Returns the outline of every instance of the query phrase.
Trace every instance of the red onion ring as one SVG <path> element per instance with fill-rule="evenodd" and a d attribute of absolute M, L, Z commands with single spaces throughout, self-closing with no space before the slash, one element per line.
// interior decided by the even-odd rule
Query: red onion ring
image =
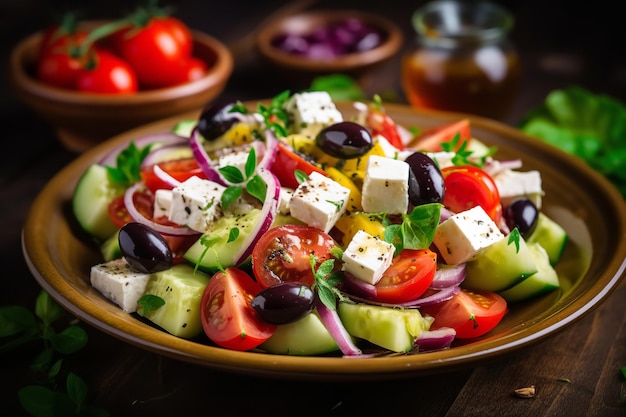
<path fill-rule="evenodd" d="M 322 322 L 336 342 L 344 356 L 362 355 L 362 351 L 355 345 L 351 337 L 345 328 L 336 310 L 328 307 L 320 300 L 318 295 L 316 293 L 316 308 Z"/>
<path fill-rule="evenodd" d="M 213 165 L 213 163 L 210 157 L 207 153 L 202 144 L 202 138 L 197 127 L 195 127 L 192 131 L 189 140 L 192 152 L 200 167 L 209 180 L 219 183 L 221 185 L 228 186 L 217 169 Z"/>
<path fill-rule="evenodd" d="M 438 329 L 425 331 L 419 335 L 415 342 L 419 349 L 419 352 L 428 352 L 446 349 L 450 347 L 456 336 L 456 330 L 448 327 L 443 327 Z"/>
<path fill-rule="evenodd" d="M 165 183 L 172 188 L 173 188 L 181 184 L 181 182 L 180 181 L 176 179 L 165 171 L 158 165 L 154 165 L 153 167 L 153 171 L 156 176 Z"/>
<path fill-rule="evenodd" d="M 141 167 L 143 169 L 161 162 L 173 160 L 177 159 L 181 159 L 181 154 L 186 151 L 191 153 L 190 143 L 187 141 L 183 143 L 175 143 L 163 145 L 156 148 L 147 155 L 142 162 Z"/>
<path fill-rule="evenodd" d="M 430 288 L 435 289 L 443 289 L 452 286 L 456 286 L 460 285 L 465 278 L 466 268 L 466 263 L 454 265 L 442 265 L 436 270 L 435 276 L 432 283 L 431 282 Z"/>
<path fill-rule="evenodd" d="M 424 295 L 417 299 L 408 302 L 400 303 L 385 303 L 345 292 L 342 293 L 350 299 L 356 302 L 360 302 L 384 307 L 397 308 L 418 308 L 423 306 L 436 304 L 450 299 L 461 290 L 459 286 L 453 286 L 442 289 L 432 290 L 428 291 L 428 295 L 424 296 Z"/>
<path fill-rule="evenodd" d="M 134 203 L 133 195 L 145 185 L 141 182 L 137 182 L 131 186 L 125 191 L 124 198 L 124 203 L 129 214 L 133 220 L 150 227 L 163 235 L 170 236 L 181 236 L 200 235 L 200 233 L 192 229 L 181 226 L 170 226 L 157 223 L 147 218 L 139 212 Z"/>
<path fill-rule="evenodd" d="M 166 132 L 164 133 L 158 133 L 144 136 L 133 140 L 135 144 L 139 149 L 152 144 L 160 146 L 174 144 L 182 144 L 189 143 L 189 139 L 175 134 L 171 132 Z M 125 143 L 115 148 L 102 157 L 99 162 L 100 165 L 111 166 L 116 166 L 117 162 L 117 158 L 120 153 L 129 146 L 129 143 Z M 155 147 L 151 148 L 155 150 Z"/>

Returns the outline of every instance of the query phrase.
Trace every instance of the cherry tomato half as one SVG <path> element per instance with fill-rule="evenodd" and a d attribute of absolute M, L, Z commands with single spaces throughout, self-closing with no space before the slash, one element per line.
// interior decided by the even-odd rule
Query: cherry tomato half
<path fill-rule="evenodd" d="M 76 87 L 79 91 L 108 94 L 132 93 L 137 92 L 138 88 L 137 78 L 132 68 L 126 62 L 114 55 L 106 51 L 102 50 L 95 52 L 95 56 L 92 63 L 88 64 L 79 74 L 76 81 Z"/>
<path fill-rule="evenodd" d="M 207 177 L 194 158 L 187 158 L 183 159 L 161 162 L 157 164 L 160 168 L 175 179 L 182 182 L 193 176 L 196 176 L 205 180 Z M 150 166 L 141 170 L 140 174 L 147 188 L 154 193 L 158 189 L 171 189 L 174 188 L 160 178 L 154 173 L 154 166 Z"/>
<path fill-rule="evenodd" d="M 193 40 L 190 29 L 181 21 L 169 16 L 152 18 L 145 26 L 126 29 L 114 34 L 112 42 L 120 56 L 129 63 L 136 73 L 140 84 L 149 88 L 158 88 L 176 85 L 176 80 L 180 78 L 179 73 L 183 70 L 180 62 L 188 59 L 191 55 Z"/>
<path fill-rule="evenodd" d="M 367 115 L 367 124 L 372 130 L 372 136 L 381 135 L 387 139 L 389 143 L 398 149 L 404 149 L 405 146 L 399 133 L 397 125 L 391 117 L 383 111 L 374 107 L 369 107 Z"/>
<path fill-rule="evenodd" d="M 386 303 L 400 303 L 415 300 L 425 293 L 431 284 L 434 278 L 437 266 L 437 255 L 429 249 L 415 250 L 404 249 L 393 260 L 392 264 L 384 273 L 380 281 L 375 285 L 376 295 L 375 300 Z"/>
<path fill-rule="evenodd" d="M 485 211 L 494 221 L 498 226 L 502 218 L 502 208 L 498 189 L 494 181 L 486 172 L 475 166 L 451 166 L 449 167 L 444 167 L 441 171 L 444 181 L 445 189 L 444 206 L 456 213 L 470 209 L 477 206 L 481 206 Z"/>
<path fill-rule="evenodd" d="M 314 171 L 318 172 L 323 175 L 328 176 L 325 172 L 296 153 L 287 145 L 279 141 L 275 158 L 271 168 L 271 170 L 276 176 L 282 186 L 295 189 L 299 185 L 294 174 L 295 170 L 304 171 L 308 176 Z"/>
<path fill-rule="evenodd" d="M 422 313 L 430 315 L 435 319 L 430 329 L 435 330 L 444 327 L 450 327 L 456 329 L 456 338 L 472 338 L 481 336 L 492 330 L 502 319 L 507 310 L 507 304 L 504 298 L 493 292 L 473 292 L 463 289 L 449 300 L 437 304 L 420 307 Z"/>
<path fill-rule="evenodd" d="M 469 119 L 463 119 L 458 121 L 438 126 L 425 130 L 412 139 L 410 143 L 410 147 L 418 150 L 425 151 L 435 152 L 443 150 L 440 144 L 450 142 L 459 134 L 459 140 L 455 150 L 457 150 L 466 141 L 468 145 L 472 138 Z"/>
<path fill-rule="evenodd" d="M 252 256 L 252 264 L 254 276 L 262 287 L 268 287 L 283 282 L 299 281 L 310 286 L 314 283 L 314 277 L 311 266 L 310 255 L 314 255 L 317 261 L 316 268 L 324 261 L 333 258 L 329 251 L 336 245 L 331 236 L 318 228 L 302 225 L 287 224 L 270 229 L 261 237 L 253 249 Z"/>
<path fill-rule="evenodd" d="M 212 276 L 204 291 L 201 299 L 200 310 L 201 319 L 204 332 L 214 343 L 225 348 L 242 351 L 253 349 L 271 337 L 277 326 L 265 322 L 260 319 L 251 304 L 253 298 L 261 291 L 261 287 L 244 271 L 234 268 L 229 268 L 218 272 Z"/>

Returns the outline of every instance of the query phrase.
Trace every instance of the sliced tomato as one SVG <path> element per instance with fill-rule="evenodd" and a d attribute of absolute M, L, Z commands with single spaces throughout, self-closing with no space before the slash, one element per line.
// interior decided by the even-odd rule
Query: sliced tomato
<path fill-rule="evenodd" d="M 242 351 L 253 349 L 271 337 L 275 330 L 276 326 L 265 322 L 260 319 L 251 304 L 252 299 L 261 291 L 261 286 L 242 270 L 234 268 L 228 268 L 223 271 L 219 271 L 211 277 L 202 295 L 200 309 L 201 320 L 204 332 L 214 343 L 225 348 Z"/>
<path fill-rule="evenodd" d="M 174 264 L 185 262 L 184 254 L 198 238 L 198 236 L 192 235 L 162 235 L 172 250 Z M 172 226 L 178 226 L 165 218 L 153 218 L 153 213 L 154 197 L 152 193 L 138 191 L 133 195 L 133 199 L 136 209 L 147 218 L 157 223 Z M 135 220 L 130 215 L 124 203 L 124 196 L 122 195 L 113 199 L 109 205 L 108 210 L 109 216 L 119 229 L 127 223 Z"/>
<path fill-rule="evenodd" d="M 417 250 L 411 250 L 405 249 L 393 259 L 391 266 L 385 271 L 380 281 L 375 285 L 376 293 L 375 300 L 387 303 L 400 303 L 414 300 L 424 294 L 431 284 L 435 275 L 437 264 L 437 255 L 429 249 Z"/>
<path fill-rule="evenodd" d="M 175 179 L 182 182 L 193 176 L 195 176 L 206 179 L 206 176 L 195 159 L 196 158 L 187 158 L 183 159 L 161 162 L 157 164 L 160 168 Z M 154 173 L 154 165 L 142 169 L 140 174 L 146 185 L 149 190 L 154 193 L 158 189 L 172 189 L 173 187 L 164 181 Z"/>
<path fill-rule="evenodd" d="M 452 211 L 456 213 L 470 209 L 477 206 L 481 206 L 485 211 L 494 221 L 498 226 L 502 218 L 502 209 L 500 197 L 498 189 L 493 179 L 486 172 L 479 168 L 474 166 L 452 166 L 448 167 L 444 167 L 441 172 L 444 179 L 445 193 L 443 204 Z"/>
<path fill-rule="evenodd" d="M 367 115 L 367 125 L 371 128 L 372 132 L 371 131 L 372 136 L 381 135 L 386 138 L 388 142 L 398 149 L 404 149 L 405 146 L 403 142 L 396 123 L 391 117 L 382 110 L 374 106 L 370 106 Z"/>
<path fill-rule="evenodd" d="M 283 282 L 301 282 L 311 286 L 314 280 L 310 256 L 315 256 L 316 262 L 316 268 L 324 261 L 332 258 L 330 251 L 336 244 L 330 235 L 317 228 L 303 225 L 288 224 L 270 229 L 259 240 L 252 251 L 252 264 L 254 276 L 262 287 L 268 287 Z"/>
<path fill-rule="evenodd" d="M 507 311 L 507 304 L 504 298 L 494 292 L 474 292 L 463 289 L 449 300 L 437 304 L 420 307 L 422 314 L 427 314 L 435 318 L 430 330 L 435 330 L 444 327 L 455 328 L 457 337 L 463 339 L 478 337 L 488 333 L 500 322 Z"/>
<path fill-rule="evenodd" d="M 470 143 L 472 138 L 470 123 L 469 119 L 463 119 L 458 121 L 438 126 L 425 130 L 412 139 L 409 146 L 417 150 L 435 152 L 444 150 L 440 144 L 450 142 L 459 134 L 459 139 L 455 151 L 465 142 Z"/>
<path fill-rule="evenodd" d="M 276 154 L 275 159 L 272 165 L 271 170 L 276 176 L 282 186 L 295 189 L 299 184 L 294 173 L 297 170 L 302 171 L 308 175 L 315 171 L 323 175 L 327 175 L 323 170 L 307 160 L 302 156 L 293 151 L 288 145 L 281 142 L 279 142 Z"/>

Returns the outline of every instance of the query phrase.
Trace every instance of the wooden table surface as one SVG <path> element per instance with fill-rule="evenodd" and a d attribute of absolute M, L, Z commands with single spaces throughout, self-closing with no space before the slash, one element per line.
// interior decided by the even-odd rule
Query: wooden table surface
<path fill-rule="evenodd" d="M 547 340 L 480 366 L 442 374 L 393 381 L 338 383 L 324 383 L 254 378 L 214 371 L 151 354 L 84 325 L 90 339 L 86 348 L 66 360 L 66 365 L 88 382 L 91 403 L 107 410 L 113 416 L 232 415 L 269 416 L 328 415 L 497 416 L 626 416 L 626 380 L 619 369 L 626 364 L 626 281 L 622 283 L 602 304 L 577 322 Z M 517 23 L 511 36 L 521 53 L 524 73 L 523 88 L 513 110 L 503 122 L 515 125 L 530 108 L 540 103 L 550 90 L 576 84 L 626 101 L 625 26 L 609 0 L 577 5 L 563 1 L 499 1 L 513 11 Z M 3 66 L 0 101 L 5 151 L 1 169 L 0 189 L 3 230 L 0 251 L 3 266 L 0 305 L 18 304 L 32 309 L 39 289 L 23 260 L 20 239 L 21 228 L 31 202 L 48 180 L 76 156 L 61 147 L 53 130 L 16 99 L 6 81 L 6 70 Z M 193 27 L 223 39 L 237 51 L 237 68 L 223 96 L 250 101 L 268 97 L 292 87 L 266 70 L 248 47 L 248 36 L 264 17 L 285 3 L 278 1 L 237 2 L 168 2 L 177 6 L 175 14 Z M 6 62 L 11 45 L 48 23 L 50 1 L 0 1 L 0 21 L 2 62 Z M 31 382 L 28 367 L 33 352 L 27 351 L 0 357 L 0 414 L 8 416 L 25 415 L 17 400 L 17 389 Z M 395 19 L 402 26 L 409 41 L 411 34 L 409 14 L 421 1 L 364 2 L 337 0 L 332 4 L 374 10 Z M 368 92 L 395 91 L 401 102 L 405 100 L 399 85 L 399 60 L 395 59 L 371 76 Z M 94 17 L 107 17 L 108 10 L 127 6 L 121 1 L 110 1 L 86 10 Z M 519 399 L 512 391 L 532 385 L 538 389 L 533 399 Z"/>

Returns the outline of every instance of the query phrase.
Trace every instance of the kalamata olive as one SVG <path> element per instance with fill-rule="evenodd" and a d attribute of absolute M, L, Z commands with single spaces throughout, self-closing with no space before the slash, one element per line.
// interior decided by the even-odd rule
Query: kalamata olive
<path fill-rule="evenodd" d="M 442 203 L 444 199 L 445 193 L 444 179 L 440 170 L 436 163 L 427 155 L 421 152 L 415 152 L 407 157 L 405 160 L 410 166 L 409 175 L 409 201 L 415 206 L 430 203 Z"/>
<path fill-rule="evenodd" d="M 278 284 L 265 288 L 254 297 L 251 304 L 261 319 L 270 324 L 284 324 L 293 322 L 303 317 L 311 312 L 314 306 L 314 294 L 311 288 L 305 284 L 292 281 Z"/>
<path fill-rule="evenodd" d="M 217 101 L 205 107 L 199 117 L 197 127 L 199 132 L 203 138 L 210 141 L 219 138 L 224 134 L 234 125 L 241 120 L 241 113 L 231 111 L 236 104 L 234 101 Z"/>
<path fill-rule="evenodd" d="M 126 224 L 120 229 L 118 239 L 121 252 L 126 261 L 135 269 L 144 273 L 152 273 L 164 270 L 171 267 L 173 258 L 172 252 L 166 240 L 157 232 L 148 226 L 137 222 L 131 222 Z"/>
<path fill-rule="evenodd" d="M 522 237 L 526 238 L 531 235 L 535 228 L 536 227 L 539 215 L 539 211 L 535 204 L 529 199 L 524 197 L 516 199 L 510 203 L 505 212 L 505 220 L 507 225 L 511 230 L 516 227 L 522 236 Z"/>
<path fill-rule="evenodd" d="M 316 143 L 318 147 L 328 154 L 337 158 L 348 159 L 360 157 L 369 151 L 373 145 L 373 141 L 370 133 L 366 128 L 357 123 L 349 121 L 343 121 L 326 127 L 321 130 L 316 137 Z"/>

